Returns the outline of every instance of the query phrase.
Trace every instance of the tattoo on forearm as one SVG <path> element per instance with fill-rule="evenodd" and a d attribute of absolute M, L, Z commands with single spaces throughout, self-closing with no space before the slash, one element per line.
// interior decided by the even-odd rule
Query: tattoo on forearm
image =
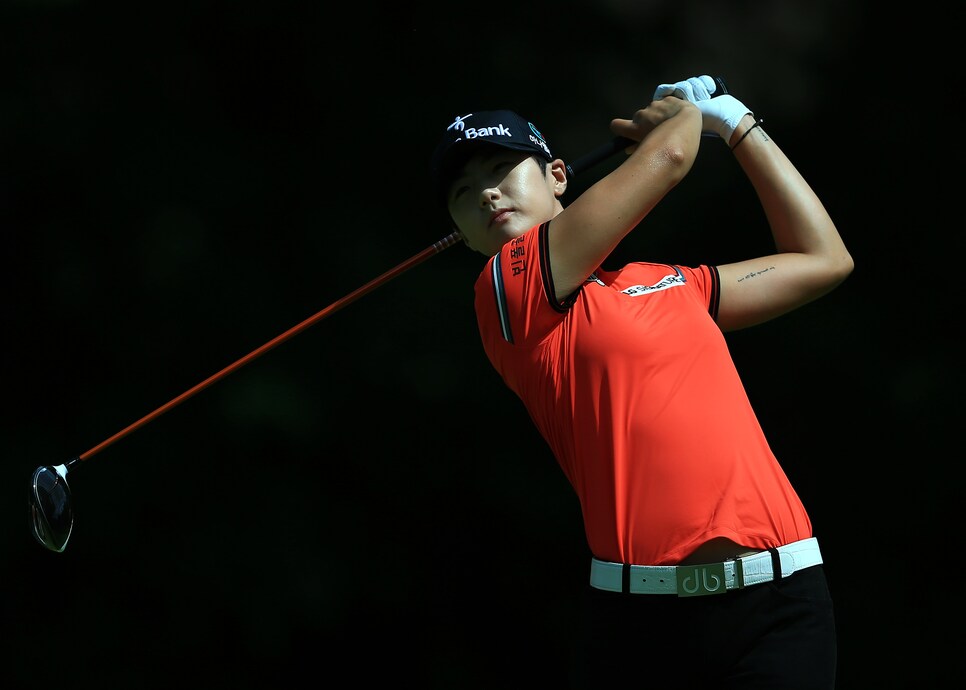
<path fill-rule="evenodd" d="M 742 277 L 738 278 L 737 282 L 741 282 L 747 279 L 753 278 L 758 276 L 762 274 L 775 269 L 776 267 L 772 266 L 765 269 L 749 273 Z"/>

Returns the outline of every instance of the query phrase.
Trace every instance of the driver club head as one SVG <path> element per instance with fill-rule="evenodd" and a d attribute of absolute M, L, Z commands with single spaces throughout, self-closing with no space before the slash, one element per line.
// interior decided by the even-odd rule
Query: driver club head
<path fill-rule="evenodd" d="M 37 467 L 32 476 L 29 499 L 33 533 L 38 542 L 52 551 L 63 552 L 72 530 L 73 520 L 70 490 L 66 480 L 67 472 L 67 465 Z"/>

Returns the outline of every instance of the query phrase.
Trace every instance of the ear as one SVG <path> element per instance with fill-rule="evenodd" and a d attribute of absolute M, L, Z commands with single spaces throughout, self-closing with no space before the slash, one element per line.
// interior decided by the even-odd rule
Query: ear
<path fill-rule="evenodd" d="M 566 166 L 562 159 L 554 159 L 550 165 L 550 174 L 553 178 L 553 186 L 555 197 L 560 198 L 566 192 L 568 181 Z"/>

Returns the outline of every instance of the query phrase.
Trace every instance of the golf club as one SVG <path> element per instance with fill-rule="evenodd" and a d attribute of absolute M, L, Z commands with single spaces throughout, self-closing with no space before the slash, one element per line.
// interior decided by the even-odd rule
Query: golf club
<path fill-rule="evenodd" d="M 199 392 L 318 322 L 433 256 L 458 243 L 462 239 L 457 230 L 340 299 L 194 386 L 92 448 L 60 465 L 39 466 L 32 474 L 29 498 L 30 516 L 33 534 L 37 541 L 51 551 L 63 552 L 73 528 L 73 514 L 71 493 L 67 480 L 68 471 L 81 461 L 87 459 L 178 405 Z M 573 177 L 637 142 L 623 137 L 616 137 L 566 166 L 568 176 Z M 714 77 L 717 84 L 716 96 L 729 93 L 720 77 Z"/>
<path fill-rule="evenodd" d="M 68 470 L 80 461 L 87 459 L 221 379 L 316 323 L 432 256 L 456 244 L 461 239 L 459 233 L 455 231 L 417 254 L 350 293 L 236 361 L 90 449 L 58 466 L 39 466 L 32 475 L 29 499 L 32 527 L 35 538 L 50 550 L 62 552 L 72 531 L 73 515 L 70 489 L 66 479 Z"/>

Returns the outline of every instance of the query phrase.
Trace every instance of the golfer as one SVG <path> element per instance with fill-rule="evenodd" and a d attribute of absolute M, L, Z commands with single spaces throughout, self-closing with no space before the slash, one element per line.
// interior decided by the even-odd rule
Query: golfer
<path fill-rule="evenodd" d="M 708 76 L 659 85 L 651 102 L 628 118 L 611 121 L 612 134 L 632 140 L 624 161 L 564 207 L 568 169 L 533 122 L 510 110 L 462 110 L 446 123 L 431 162 L 437 192 L 465 245 L 487 257 L 475 285 L 475 310 L 486 355 L 509 388 L 519 397 L 579 498 L 590 558 L 585 612 L 573 661 L 573 687 L 833 689 L 837 650 L 833 606 L 810 516 L 770 447 L 730 355 L 724 333 L 761 324 L 826 295 L 850 275 L 854 263 L 822 202 L 752 111 Z M 774 243 L 774 253 L 727 264 L 683 265 L 641 261 L 606 271 L 601 265 L 629 232 L 648 233 L 648 213 L 688 175 L 701 146 L 728 146 L 757 195 Z M 742 233 L 750 223 L 739 217 L 721 223 L 720 233 Z M 688 217 L 681 217 L 676 231 L 688 234 Z"/>

